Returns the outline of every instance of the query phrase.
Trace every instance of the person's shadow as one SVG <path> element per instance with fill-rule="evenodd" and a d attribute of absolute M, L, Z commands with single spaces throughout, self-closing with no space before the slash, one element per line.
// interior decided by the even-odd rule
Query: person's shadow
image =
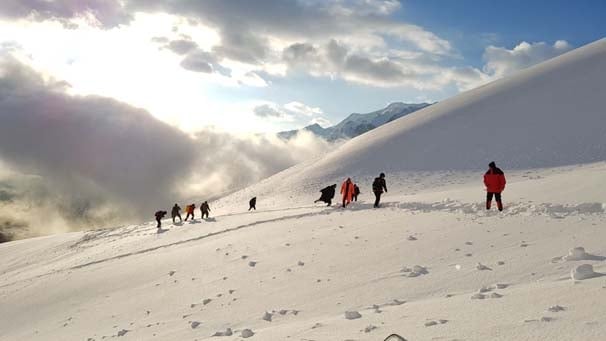
<path fill-rule="evenodd" d="M 157 234 L 160 234 L 168 231 L 170 230 L 166 229 L 158 228 L 157 230 Z"/>

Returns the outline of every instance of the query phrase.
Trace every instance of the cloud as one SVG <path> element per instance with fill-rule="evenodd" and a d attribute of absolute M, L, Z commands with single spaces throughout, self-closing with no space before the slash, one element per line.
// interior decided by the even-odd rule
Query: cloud
<path fill-rule="evenodd" d="M 283 105 L 279 105 L 274 103 L 265 103 L 258 105 L 253 108 L 253 113 L 258 117 L 268 119 L 290 122 L 296 122 L 300 124 L 304 124 L 307 123 L 310 117 L 322 119 L 319 115 L 323 114 L 322 108 L 316 107 L 312 107 L 297 101 L 293 101 Z"/>
<path fill-rule="evenodd" d="M 0 2 L 0 17 L 12 19 L 31 18 L 38 21 L 47 20 L 59 20 L 70 27 L 70 20 L 82 18 L 90 19 L 88 21 L 105 28 L 110 28 L 127 23 L 132 19 L 132 15 L 125 9 L 120 0 L 55 0 L 51 1 L 45 0 L 4 0 Z"/>
<path fill-rule="evenodd" d="M 210 189 L 217 193 L 223 191 L 239 189 L 244 184 L 252 184 L 270 175 L 303 161 L 331 150 L 331 144 L 316 136 L 311 133 L 302 133 L 293 139 L 287 141 L 280 139 L 274 134 L 237 137 L 227 133 L 221 133 L 214 131 L 206 130 L 195 135 L 199 150 L 210 151 L 200 153 L 200 158 L 195 167 L 201 176 L 193 177 L 191 185 L 195 188 L 204 188 L 208 194 Z"/>
<path fill-rule="evenodd" d="M 226 1 L 213 0 L 203 1 L 135 0 L 129 0 L 127 7 L 134 11 L 163 12 L 186 17 L 217 29 L 220 36 L 220 43 L 211 50 L 219 57 L 259 66 L 279 62 L 279 54 L 285 45 L 291 45 L 293 50 L 297 48 L 294 44 L 303 40 L 314 43 L 328 39 L 341 39 L 361 47 L 368 46 L 368 41 L 376 45 L 387 46 L 386 39 L 406 45 L 407 49 L 418 50 L 431 54 L 448 55 L 452 53 L 452 48 L 449 42 L 418 26 L 402 22 L 392 17 L 401 7 L 400 2 L 392 0 L 331 0 L 327 1 L 309 0 L 293 1 L 271 0 L 260 0 L 253 3 L 244 0 Z"/>
<path fill-rule="evenodd" d="M 65 82 L 46 81 L 37 73 L 13 59 L 5 56 L 0 64 L 0 155 L 4 161 L 30 173 L 41 174 L 69 187 L 70 179 L 87 179 L 91 184 L 117 194 L 141 208 L 160 203 L 158 193 L 170 193 L 172 183 L 187 172 L 190 156 L 194 151 L 188 136 L 154 118 L 145 111 L 111 99 L 95 96 L 70 96 L 65 93 L 66 86 Z M 183 167 L 173 167 L 178 163 Z"/>
<path fill-rule="evenodd" d="M 220 194 L 251 184 L 305 159 L 329 149 L 328 144 L 312 136 L 303 136 L 297 141 L 287 143 L 272 136 L 254 136 L 240 137 L 207 129 L 193 137 L 157 120 L 145 111 L 109 98 L 94 96 L 73 96 L 66 93 L 69 86 L 64 82 L 46 78 L 4 52 L 0 54 L 0 234 L 23 237 L 84 227 L 100 226 L 150 219 L 155 210 L 186 200 L 210 199 Z"/>
<path fill-rule="evenodd" d="M 261 64 L 266 58 L 269 53 L 269 47 L 265 38 L 245 31 L 233 31 L 229 30 L 224 32 L 221 45 L 214 47 L 213 52 L 220 58 L 227 58 L 236 61 L 251 64 Z"/>
<path fill-rule="evenodd" d="M 167 48 L 173 52 L 177 54 L 182 55 L 186 54 L 190 52 L 198 47 L 197 43 L 196 43 L 190 39 L 179 39 L 175 40 L 169 41 L 165 48 Z"/>
<path fill-rule="evenodd" d="M 312 107 L 308 106 L 303 103 L 295 101 L 294 101 L 284 105 L 284 108 L 289 111 L 300 115 L 311 116 L 321 114 L 323 114 L 323 111 L 318 107 Z"/>
<path fill-rule="evenodd" d="M 238 79 L 241 75 L 265 74 L 285 76 L 285 64 L 292 66 L 296 64 L 303 66 L 307 57 L 315 63 L 311 68 L 314 75 L 327 74 L 331 77 L 340 77 L 346 81 L 379 86 L 409 86 L 415 84 L 409 79 L 415 75 L 413 61 L 403 59 L 397 55 L 416 52 L 424 54 L 429 58 L 440 58 L 454 53 L 450 43 L 422 27 L 403 22 L 394 15 L 403 7 L 398 0 L 300 0 L 295 1 L 269 0 L 248 1 L 242 0 L 225 1 L 221 0 L 193 1 L 151 0 L 111 0 L 105 3 L 100 0 L 84 0 L 81 6 L 72 6 L 75 0 L 58 0 L 53 2 L 52 8 L 69 8 L 69 11 L 53 10 L 62 14 L 57 17 L 68 19 L 89 15 L 101 17 L 100 21 L 104 23 L 105 13 L 115 13 L 119 23 L 125 23 L 138 12 L 171 14 L 186 20 L 191 25 L 198 23 L 216 32 L 220 39 L 210 47 L 202 41 L 188 39 L 165 40 L 158 36 L 152 40 L 185 57 L 180 64 L 191 71 L 206 73 L 218 72 L 221 66 L 234 72 L 219 72 L 223 76 L 233 78 L 236 84 L 251 86 L 265 86 L 266 82 L 250 78 Z M 21 8 L 20 12 L 35 12 L 49 1 L 32 0 L 14 7 Z M 331 68 L 326 68 L 326 62 L 339 57 L 340 50 L 346 49 L 347 57 Z M 326 41 L 338 41 L 340 46 L 322 47 L 321 54 L 327 54 L 328 60 L 323 60 L 325 56 L 314 55 Z"/>
<path fill-rule="evenodd" d="M 195 50 L 187 55 L 180 64 L 183 68 L 190 71 L 207 73 L 211 73 L 217 70 L 227 70 L 222 68 L 213 55 L 207 52 L 200 50 Z"/>
<path fill-rule="evenodd" d="M 280 108 L 275 105 L 271 104 L 261 104 L 263 105 L 256 106 L 253 110 L 254 114 L 259 117 L 266 118 L 281 118 L 289 116 Z"/>
<path fill-rule="evenodd" d="M 552 46 L 545 42 L 529 43 L 524 41 L 520 43 L 511 50 L 501 47 L 490 46 L 486 48 L 483 57 L 485 61 L 484 71 L 496 77 L 501 77 L 531 66 L 569 51 L 573 48 L 569 43 L 563 40 L 558 40 Z"/>
<path fill-rule="evenodd" d="M 340 77 L 353 82 L 378 86 L 392 86 L 411 85 L 416 79 L 417 74 L 400 57 L 387 55 L 379 56 L 373 56 L 365 55 L 360 52 L 354 52 L 351 48 L 338 41 L 332 39 L 328 42 L 320 46 L 316 46 L 306 43 L 296 43 L 285 48 L 282 53 L 283 58 L 292 70 L 302 70 L 316 76 Z"/>

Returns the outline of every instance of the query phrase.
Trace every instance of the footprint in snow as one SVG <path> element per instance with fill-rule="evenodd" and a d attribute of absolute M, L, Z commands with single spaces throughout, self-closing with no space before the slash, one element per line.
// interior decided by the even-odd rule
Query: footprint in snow
<path fill-rule="evenodd" d="M 566 310 L 566 308 L 558 305 L 556 305 L 549 307 L 547 310 L 550 312 L 560 312 Z"/>
<path fill-rule="evenodd" d="M 251 267 L 255 267 L 257 263 L 256 261 L 251 261 L 247 264 Z"/>
<path fill-rule="evenodd" d="M 362 317 L 362 315 L 357 311 L 346 311 L 345 314 L 345 318 L 349 320 L 358 319 Z"/>
<path fill-rule="evenodd" d="M 172 276 L 177 272 L 175 271 L 171 271 L 167 274 L 170 276 Z"/>
<path fill-rule="evenodd" d="M 272 322 L 272 319 L 273 315 L 271 313 L 267 312 L 265 312 L 262 318 L 264 320 L 270 322 Z"/>
<path fill-rule="evenodd" d="M 190 325 L 192 329 L 195 329 L 202 323 L 197 321 L 192 321 L 190 324 Z"/>
<path fill-rule="evenodd" d="M 220 331 L 214 332 L 216 333 L 211 336 L 219 336 L 217 337 L 224 336 L 232 336 L 233 334 L 232 329 L 230 328 L 228 328 L 224 331 Z"/>
<path fill-rule="evenodd" d="M 407 267 L 404 267 L 399 271 L 405 274 L 405 276 L 410 277 L 417 277 L 423 275 L 429 274 L 428 270 L 424 267 L 423 266 L 415 265 L 412 269 Z"/>
<path fill-rule="evenodd" d="M 249 338 L 253 336 L 254 336 L 254 332 L 250 329 L 244 329 L 241 333 L 241 337 L 244 338 Z"/>
<path fill-rule="evenodd" d="M 368 325 L 370 326 L 367 326 L 364 330 L 365 333 L 369 333 L 376 329 L 377 329 L 379 328 L 373 325 Z"/>
<path fill-rule="evenodd" d="M 592 278 L 597 277 L 603 276 L 606 274 L 594 272 L 593 266 L 589 264 L 582 264 L 572 269 L 570 275 L 573 280 L 583 280 Z"/>
<path fill-rule="evenodd" d="M 476 269 L 481 271 L 488 270 L 492 271 L 492 269 L 480 263 L 477 263 L 476 268 Z"/>

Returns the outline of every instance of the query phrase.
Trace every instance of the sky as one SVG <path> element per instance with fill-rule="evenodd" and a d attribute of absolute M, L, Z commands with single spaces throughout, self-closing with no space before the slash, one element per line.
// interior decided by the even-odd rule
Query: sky
<path fill-rule="evenodd" d="M 606 27 L 600 16 L 606 6 L 602 1 L 523 1 L 489 2 L 478 1 L 310 0 L 288 1 L 278 0 L 248 1 L 88 0 L 22 1 L 10 0 L 0 5 L 0 42 L 11 47 L 20 61 L 46 76 L 67 82 L 70 94 L 107 96 L 144 109 L 164 122 L 190 133 L 210 127 L 233 133 L 268 132 L 299 128 L 310 123 L 335 124 L 350 113 L 375 111 L 394 101 L 415 102 L 438 101 L 600 38 Z"/>
<path fill-rule="evenodd" d="M 25 212 L 32 207 L 45 207 L 60 218 L 55 226 L 65 226 L 71 218 L 81 223 L 102 223 L 112 217 L 147 217 L 152 208 L 188 198 L 210 198 L 243 187 L 297 163 L 335 148 L 332 144 L 305 133 L 290 141 L 278 140 L 272 133 L 317 123 L 325 127 L 335 124 L 353 112 L 364 113 L 381 109 L 392 102 L 420 103 L 440 101 L 602 38 L 606 28 L 602 15 L 606 10 L 604 1 L 520 1 L 272 0 L 2 0 L 0 4 L 0 226 L 31 226 L 41 222 L 21 221 L 9 212 Z"/>

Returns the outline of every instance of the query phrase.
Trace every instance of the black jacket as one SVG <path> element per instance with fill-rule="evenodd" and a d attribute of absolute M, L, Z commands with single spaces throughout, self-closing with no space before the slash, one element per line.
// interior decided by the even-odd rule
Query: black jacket
<path fill-rule="evenodd" d="M 378 177 L 376 178 L 375 178 L 372 185 L 373 191 L 373 192 L 380 193 L 387 192 L 386 183 L 384 178 Z"/>
<path fill-rule="evenodd" d="M 336 189 L 336 185 L 337 184 L 326 187 L 320 191 L 322 193 L 321 196 L 320 200 L 331 200 L 334 198 Z"/>

